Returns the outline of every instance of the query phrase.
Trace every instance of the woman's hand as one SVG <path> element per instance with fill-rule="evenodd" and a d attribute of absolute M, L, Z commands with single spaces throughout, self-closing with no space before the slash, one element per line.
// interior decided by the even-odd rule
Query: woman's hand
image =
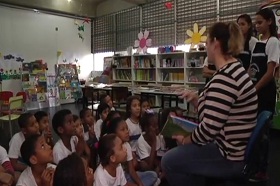
<path fill-rule="evenodd" d="M 186 101 L 191 103 L 196 109 L 198 105 L 198 92 L 196 91 L 186 90 L 184 91 L 179 94 L 179 98 L 184 99 L 186 99 Z"/>

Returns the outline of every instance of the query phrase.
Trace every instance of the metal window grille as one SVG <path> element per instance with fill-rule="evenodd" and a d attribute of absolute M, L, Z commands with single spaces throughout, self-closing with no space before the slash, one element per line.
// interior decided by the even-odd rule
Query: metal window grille
<path fill-rule="evenodd" d="M 142 29 L 147 29 L 150 33 L 150 37 L 152 40 L 152 46 L 157 46 L 170 45 L 175 43 L 175 20 L 174 9 L 168 9 L 165 7 L 165 3 L 171 1 L 167 0 L 159 0 L 148 4 L 143 5 L 142 8 Z"/>
<path fill-rule="evenodd" d="M 184 42 L 188 37 L 186 33 L 187 29 L 189 29 L 193 30 L 193 24 L 198 22 L 199 30 L 202 26 L 206 26 L 208 29 L 217 19 L 217 4 L 215 0 L 203 0 L 205 1 L 197 0 L 188 0 L 190 1 L 182 0 L 177 0 L 176 12 L 177 26 L 177 33 L 176 44 L 184 44 Z"/>
<path fill-rule="evenodd" d="M 256 12 L 257 12 L 259 8 L 261 3 L 264 0 L 223 0 L 221 1 L 220 2 L 220 21 L 224 22 L 235 21 L 237 20 L 238 16 L 245 13 L 251 16 L 252 19 L 254 19 L 254 16 Z"/>
<path fill-rule="evenodd" d="M 114 40 L 115 36 L 115 19 L 114 21 L 115 17 L 114 15 L 107 15 L 109 16 L 100 17 L 95 19 L 94 22 L 94 52 L 97 53 L 101 52 L 114 51 L 115 47 L 114 48 L 115 44 Z"/>
<path fill-rule="evenodd" d="M 140 29 L 140 7 L 136 7 L 134 8 L 122 11 L 116 14 L 116 49 L 117 51 L 121 51 L 126 50 L 127 47 L 135 45 L 134 44 L 134 40 L 138 39 L 137 38 L 137 34 L 139 33 Z"/>

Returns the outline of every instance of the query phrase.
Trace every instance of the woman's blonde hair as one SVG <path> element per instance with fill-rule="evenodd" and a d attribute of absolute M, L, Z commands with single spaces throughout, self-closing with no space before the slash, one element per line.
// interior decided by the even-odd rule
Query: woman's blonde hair
<path fill-rule="evenodd" d="M 242 33 L 237 23 L 233 22 L 227 23 L 217 22 L 219 23 L 216 23 L 210 28 L 209 33 L 209 37 L 210 41 L 216 40 L 220 42 L 221 46 L 221 50 L 223 55 L 229 55 L 236 56 L 240 54 L 243 50 L 244 38 Z"/>

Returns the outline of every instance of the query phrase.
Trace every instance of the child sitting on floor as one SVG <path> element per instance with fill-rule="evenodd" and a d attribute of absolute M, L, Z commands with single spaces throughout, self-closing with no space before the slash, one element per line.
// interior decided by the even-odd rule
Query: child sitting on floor
<path fill-rule="evenodd" d="M 146 111 L 146 113 L 144 114 L 140 120 L 140 124 L 143 132 L 141 136 L 139 138 L 137 142 L 136 153 L 138 156 L 140 160 L 139 165 L 140 163 L 140 169 L 144 171 L 149 170 L 156 170 L 159 175 L 160 178 L 161 176 L 161 172 L 160 163 L 157 158 L 158 154 L 157 154 L 160 149 L 162 145 L 160 143 L 162 142 L 159 137 L 156 137 L 159 135 L 158 120 L 157 115 L 150 111 Z"/>
<path fill-rule="evenodd" d="M 34 115 L 39 125 L 39 130 L 42 135 L 46 138 L 46 142 L 52 147 L 54 146 L 53 141 L 52 132 L 50 128 L 49 117 L 48 113 L 47 113 L 43 111 L 39 111 L 34 114 Z"/>
<path fill-rule="evenodd" d="M 94 129 L 97 140 L 99 140 L 101 133 L 101 129 L 103 121 L 107 118 L 109 111 L 110 107 L 105 103 L 101 103 L 98 107 L 97 112 L 99 116 L 100 120 L 99 118 L 94 126 Z"/>
<path fill-rule="evenodd" d="M 15 173 L 10 161 L 9 157 L 8 159 L 7 151 L 1 146 L 0 147 L 0 185 L 12 185 L 12 184 L 14 180 Z"/>
<path fill-rule="evenodd" d="M 141 116 L 147 111 L 145 110 L 149 110 L 150 109 L 150 105 L 149 100 L 145 98 L 141 98 Z"/>
<path fill-rule="evenodd" d="M 141 135 L 142 131 L 140 125 L 139 126 L 139 121 L 141 113 L 140 100 L 137 96 L 131 96 L 127 99 L 126 110 L 127 118 L 126 122 L 129 130 L 130 142 L 131 147 L 133 152 L 137 151 L 136 150 L 136 144 L 138 139 Z"/>
<path fill-rule="evenodd" d="M 93 115 L 91 110 L 87 108 L 85 108 L 80 111 L 80 118 L 82 122 L 84 133 L 84 139 L 90 147 L 94 145 L 97 141 L 94 129 L 94 125 L 95 123 Z"/>
<path fill-rule="evenodd" d="M 89 150 L 84 139 L 83 135 L 79 136 L 75 136 L 76 132 L 76 130 L 75 125 L 73 120 L 73 116 L 70 110 L 65 109 L 59 111 L 55 113 L 52 120 L 52 124 L 53 128 L 56 133 L 60 138 L 56 143 L 53 149 L 53 151 L 54 163 L 58 164 L 60 160 L 64 159 L 66 157 L 74 152 L 76 152 L 80 155 L 81 155 L 85 152 L 90 156 Z"/>
<path fill-rule="evenodd" d="M 47 144 L 44 137 L 40 135 L 34 135 L 25 140 L 22 145 L 20 150 L 24 161 L 28 166 L 22 173 L 18 181 L 17 186 L 52 186 L 52 180 L 54 172 L 54 170 L 53 166 L 51 166 L 47 167 L 50 162 L 51 164 L 53 160 L 52 151 L 51 147 Z"/>
<path fill-rule="evenodd" d="M 123 145 L 122 140 L 114 134 L 109 134 L 100 138 L 98 150 L 98 152 L 100 159 L 100 164 L 96 170 L 95 173 L 95 177 L 94 186 L 135 186 L 137 185 L 133 184 L 128 183 L 125 177 L 121 164 L 122 163 L 127 161 L 127 152 L 124 146 Z"/>
<path fill-rule="evenodd" d="M 113 102 L 110 96 L 106 94 L 104 94 L 100 96 L 100 104 L 105 103 L 108 105 L 109 105 L 111 111 L 114 111 L 115 109 L 113 106 Z"/>
<path fill-rule="evenodd" d="M 129 143 L 129 135 L 128 128 L 126 123 L 122 118 L 118 117 L 111 120 L 106 126 L 106 134 L 115 134 L 122 140 L 123 144 L 123 145 L 127 150 L 127 160 L 123 165 L 127 181 L 130 183 L 134 183 L 140 186 L 153 186 L 156 182 L 157 180 L 157 176 L 156 172 L 150 171 L 141 172 L 137 172 L 135 171 L 135 167 L 133 163 L 133 157 L 131 147 Z"/>
<path fill-rule="evenodd" d="M 15 134 L 10 141 L 9 146 L 9 150 L 8 155 L 10 159 L 12 165 L 15 171 L 17 171 L 22 172 L 27 166 L 22 162 L 21 157 L 20 148 L 22 144 L 28 137 L 33 135 L 36 134 L 40 134 L 39 130 L 39 126 L 37 121 L 33 114 L 29 113 L 22 113 L 18 119 L 18 123 L 21 130 L 21 131 Z"/>
<path fill-rule="evenodd" d="M 94 178 L 92 169 L 88 167 L 88 166 L 87 162 L 85 158 L 81 158 L 78 154 L 74 153 L 64 159 L 60 161 L 58 165 L 57 166 L 55 173 L 54 172 L 53 186 L 93 186 L 93 184 Z"/>

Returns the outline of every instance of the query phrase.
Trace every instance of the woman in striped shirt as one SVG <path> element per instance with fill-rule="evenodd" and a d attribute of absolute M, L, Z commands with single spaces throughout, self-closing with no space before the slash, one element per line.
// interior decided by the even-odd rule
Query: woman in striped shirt
<path fill-rule="evenodd" d="M 181 98 L 185 98 L 198 109 L 200 123 L 194 132 L 189 137 L 179 136 L 173 136 L 182 145 L 167 152 L 162 161 L 162 166 L 166 173 L 170 185 L 178 186 L 185 185 L 200 185 L 203 177 L 230 178 L 241 174 L 244 164 L 244 153 L 252 131 L 256 124 L 257 110 L 258 101 L 256 91 L 253 84 L 248 75 L 240 63 L 232 56 L 237 56 L 243 49 L 243 37 L 241 31 L 236 23 L 215 23 L 209 31 L 207 42 L 207 53 L 209 60 L 214 61 L 217 71 L 201 93 L 199 97 L 193 92 L 184 92 Z"/>

